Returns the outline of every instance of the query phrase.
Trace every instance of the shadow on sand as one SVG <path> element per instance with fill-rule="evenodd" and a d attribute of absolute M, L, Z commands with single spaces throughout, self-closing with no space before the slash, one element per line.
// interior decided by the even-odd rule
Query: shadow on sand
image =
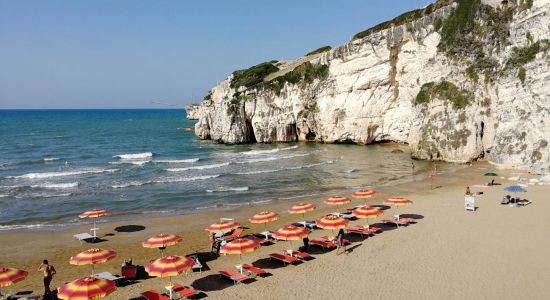
<path fill-rule="evenodd" d="M 142 231 L 146 229 L 146 227 L 141 225 L 122 225 L 124 226 L 119 226 L 114 229 L 117 232 L 124 233 L 128 233 Z"/>

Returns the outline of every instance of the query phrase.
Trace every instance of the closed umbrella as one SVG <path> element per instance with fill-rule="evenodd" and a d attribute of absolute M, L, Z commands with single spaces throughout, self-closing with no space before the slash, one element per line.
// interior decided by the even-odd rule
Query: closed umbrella
<path fill-rule="evenodd" d="M 182 237 L 177 235 L 162 233 L 157 235 L 156 235 L 142 242 L 142 246 L 146 248 L 157 248 L 159 249 L 161 253 L 161 257 L 163 257 L 163 251 L 167 246 L 171 246 L 176 244 L 182 241 Z"/>
<path fill-rule="evenodd" d="M 105 297 L 107 296 L 116 290 L 115 282 L 109 280 L 92 277 L 85 277 L 70 282 L 63 285 L 58 289 L 57 298 L 65 300 L 93 300 Z"/>
<path fill-rule="evenodd" d="M 80 220 L 81 219 L 87 219 L 85 218 L 93 219 L 93 228 L 91 229 L 93 232 L 93 238 L 95 242 L 97 236 L 96 233 L 99 228 L 96 227 L 96 220 L 100 217 L 107 216 L 111 216 L 112 212 L 107 210 L 101 209 L 92 209 L 94 210 L 87 211 L 79 215 Z"/>
<path fill-rule="evenodd" d="M 173 286 L 172 285 L 172 277 L 183 273 L 188 271 L 192 269 L 196 262 L 192 258 L 172 255 L 173 256 L 167 256 L 156 260 L 146 266 L 145 269 L 150 276 L 159 277 L 169 277 L 170 283 L 168 287 L 170 295 L 170 299 L 172 299 Z"/>
<path fill-rule="evenodd" d="M 81 252 L 74 256 L 70 258 L 70 264 L 75 265 L 85 265 L 92 264 L 92 277 L 94 274 L 94 265 L 97 264 L 106 262 L 116 257 L 116 252 L 109 250 L 99 249 L 91 249 Z"/>

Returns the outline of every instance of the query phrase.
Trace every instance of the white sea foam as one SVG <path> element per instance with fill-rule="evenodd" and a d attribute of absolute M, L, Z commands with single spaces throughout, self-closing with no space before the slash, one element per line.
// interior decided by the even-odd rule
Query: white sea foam
<path fill-rule="evenodd" d="M 317 193 L 313 193 L 315 194 L 296 195 L 297 196 L 283 197 L 278 198 L 278 199 L 283 200 L 288 200 L 302 198 L 318 196 L 319 194 Z"/>
<path fill-rule="evenodd" d="M 40 179 L 57 177 L 72 176 L 82 175 L 89 174 L 110 173 L 115 172 L 120 170 L 118 169 L 81 169 L 83 170 L 65 171 L 55 172 L 33 173 L 29 173 L 21 175 L 15 176 L 8 176 L 5 178 L 18 179 Z"/>
<path fill-rule="evenodd" d="M 9 196 L 8 194 L 0 194 L 0 198 L 10 197 Z"/>
<path fill-rule="evenodd" d="M 182 168 L 170 168 L 166 169 L 167 171 L 172 172 L 179 172 L 191 170 L 200 170 L 218 168 L 226 166 L 227 166 L 231 163 L 222 163 L 218 164 L 206 165 L 197 166 Z"/>
<path fill-rule="evenodd" d="M 271 169 L 269 170 L 260 170 L 245 172 L 240 172 L 234 173 L 237 175 L 253 175 L 258 174 L 271 173 L 280 171 L 282 170 Z"/>
<path fill-rule="evenodd" d="M 272 200 L 260 200 L 258 201 L 253 201 L 250 203 L 255 204 L 263 204 L 272 202 Z"/>
<path fill-rule="evenodd" d="M 146 181 L 132 181 L 115 185 L 112 185 L 112 188 L 123 188 L 153 184 L 177 183 L 182 182 L 186 182 L 200 180 L 204 180 L 218 177 L 221 175 L 217 174 L 217 175 L 204 176 L 190 177 L 171 177 L 152 180 Z"/>
<path fill-rule="evenodd" d="M 46 162 L 57 161 L 61 159 L 59 158 L 52 157 L 50 158 L 43 158 L 43 161 Z"/>
<path fill-rule="evenodd" d="M 243 164 L 248 163 L 265 162 L 278 160 L 285 159 L 289 159 L 297 157 L 302 157 L 310 155 L 310 153 L 300 153 L 302 154 L 297 154 L 282 156 L 275 156 L 262 158 L 250 159 L 242 161 L 237 162 L 235 163 Z"/>
<path fill-rule="evenodd" d="M 49 194 L 42 193 L 38 194 L 32 194 L 31 197 L 34 198 L 50 198 L 65 197 L 69 197 L 73 195 L 72 193 L 68 193 L 54 194 Z"/>
<path fill-rule="evenodd" d="M 42 183 L 44 184 L 31 185 L 31 188 L 35 188 L 52 189 L 69 189 L 73 188 L 78 187 L 79 183 L 80 182 L 73 182 L 69 183 Z"/>
<path fill-rule="evenodd" d="M 147 152 L 143 153 L 127 154 L 122 154 L 113 156 L 113 157 L 121 159 L 130 160 L 141 160 L 151 158 L 153 157 L 153 153 L 151 152 Z"/>
<path fill-rule="evenodd" d="M 207 193 L 222 192 L 228 192 L 232 191 L 236 192 L 247 191 L 249 190 L 249 187 L 231 187 L 227 188 L 221 187 L 223 188 L 220 188 L 212 190 L 206 190 Z"/>
<path fill-rule="evenodd" d="M 166 163 L 170 164 L 175 163 L 175 164 L 180 163 L 191 163 L 198 162 L 199 160 L 199 158 L 193 158 L 191 159 L 172 160 L 154 160 L 155 163 Z"/>
<path fill-rule="evenodd" d="M 283 151 L 290 150 L 298 148 L 297 144 L 296 146 L 292 146 L 283 148 L 278 148 L 267 150 L 254 150 L 250 151 L 242 152 L 239 154 L 250 155 L 261 155 L 265 154 L 276 153 L 280 151 Z"/>
<path fill-rule="evenodd" d="M 124 161 L 110 162 L 108 163 L 114 165 L 131 164 L 141 166 L 147 163 L 151 162 L 151 160 L 122 160 Z"/>
<path fill-rule="evenodd" d="M 30 224 L 28 225 L 0 225 L 0 231 L 16 230 L 29 229 L 36 229 L 41 228 L 47 226 L 43 224 Z"/>

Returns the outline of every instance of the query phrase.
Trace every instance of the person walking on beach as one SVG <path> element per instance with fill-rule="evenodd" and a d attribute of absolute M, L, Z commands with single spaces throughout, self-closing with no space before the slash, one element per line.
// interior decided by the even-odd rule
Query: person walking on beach
<path fill-rule="evenodd" d="M 411 162 L 412 174 L 414 175 L 415 170 L 415 166 L 414 162 Z"/>
<path fill-rule="evenodd" d="M 51 295 L 50 285 L 54 275 L 56 274 L 56 271 L 53 265 L 49 265 L 48 260 L 43 260 L 43 263 L 39 266 L 38 271 L 43 273 L 44 295 L 43 299 L 50 299 Z"/>
<path fill-rule="evenodd" d="M 344 230 L 342 229 L 340 229 L 336 237 L 337 249 L 336 253 L 337 255 L 341 254 L 339 252 L 340 248 L 343 248 L 343 252 L 341 253 L 347 254 L 347 251 L 344 242 Z"/>

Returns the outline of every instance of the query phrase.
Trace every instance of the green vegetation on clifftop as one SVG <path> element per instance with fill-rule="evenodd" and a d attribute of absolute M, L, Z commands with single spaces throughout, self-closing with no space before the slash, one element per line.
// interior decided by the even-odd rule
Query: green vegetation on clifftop
<path fill-rule="evenodd" d="M 276 60 L 272 60 L 274 61 L 266 62 L 250 67 L 250 68 L 233 72 L 233 77 L 230 84 L 231 88 L 238 88 L 242 86 L 248 88 L 254 86 L 263 81 L 266 76 L 272 73 L 279 71 L 279 67 L 275 66 Z"/>
<path fill-rule="evenodd" d="M 330 46 L 326 46 L 319 48 L 306 54 L 306 56 L 314 55 L 320 53 L 326 52 L 331 50 L 333 48 Z"/>
<path fill-rule="evenodd" d="M 437 84 L 433 82 L 427 83 L 422 86 L 420 91 L 417 95 L 415 102 L 416 105 L 427 103 L 434 99 L 446 100 L 450 101 L 455 109 L 461 109 L 467 107 L 470 103 L 470 99 L 474 97 L 471 92 L 467 90 L 463 89 L 459 89 L 456 85 L 450 82 L 446 81 L 442 81 Z"/>

